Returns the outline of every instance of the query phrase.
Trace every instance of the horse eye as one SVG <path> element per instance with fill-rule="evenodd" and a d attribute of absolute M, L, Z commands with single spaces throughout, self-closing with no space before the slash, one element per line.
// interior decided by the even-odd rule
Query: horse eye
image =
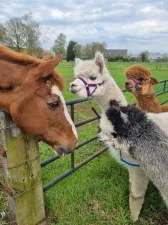
<path fill-rule="evenodd" d="M 93 76 L 89 77 L 90 80 L 96 80 L 96 77 L 91 77 Z"/>
<path fill-rule="evenodd" d="M 47 103 L 50 108 L 54 109 L 58 107 L 59 106 L 59 102 L 57 101 L 58 102 L 48 103 Z"/>

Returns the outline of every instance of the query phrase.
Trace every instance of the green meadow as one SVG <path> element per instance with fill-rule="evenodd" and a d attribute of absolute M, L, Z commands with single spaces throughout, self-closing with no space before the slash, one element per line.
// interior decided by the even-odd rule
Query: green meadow
<path fill-rule="evenodd" d="M 45 200 L 46 210 L 49 225 L 134 225 L 164 225 L 168 224 L 168 213 L 165 205 L 159 193 L 152 183 L 149 185 L 145 200 L 145 203 L 141 212 L 139 221 L 134 223 L 130 220 L 129 203 L 129 181 L 127 169 L 115 162 L 108 151 L 107 151 L 99 157 L 90 162 L 67 178 L 57 184 L 45 192 L 44 196 Z M 68 155 L 46 166 L 42 170 L 42 177 L 44 185 L 51 181 L 70 168 L 71 157 Z M 73 63 L 62 62 L 57 69 L 64 78 L 65 86 L 64 96 L 66 100 L 74 99 L 77 97 L 69 92 L 69 84 L 73 79 Z M 134 63 L 107 63 L 110 73 L 116 81 L 120 88 L 123 89 L 126 79 L 124 75 L 124 69 Z M 97 140 L 75 151 L 75 165 L 105 146 Z M 93 122 L 82 126 L 77 129 L 79 136 L 79 143 L 93 136 L 97 135 L 98 131 L 98 121 Z M 168 79 L 168 64 L 147 63 L 143 63 L 143 65 L 151 69 L 152 75 L 159 80 Z M 75 123 L 93 117 L 94 115 L 90 108 L 90 105 L 86 102 L 75 105 Z M 40 148 L 41 162 L 55 155 L 54 154 L 50 147 L 40 142 Z M 0 211 L 4 210 L 7 206 L 6 202 L 1 197 L 5 195 L 1 192 L 0 197 Z M 125 93 L 128 102 L 131 103 L 135 101 L 131 93 Z M 168 99 L 168 93 L 159 97 L 159 102 Z M 156 85 L 155 90 L 161 88 L 161 85 Z M 96 107 L 99 110 L 98 106 L 94 103 Z"/>

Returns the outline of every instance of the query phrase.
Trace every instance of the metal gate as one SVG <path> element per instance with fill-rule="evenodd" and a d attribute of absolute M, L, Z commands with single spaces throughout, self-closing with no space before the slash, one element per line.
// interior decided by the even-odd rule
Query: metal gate
<path fill-rule="evenodd" d="M 99 150 L 95 153 L 87 158 L 78 164 L 76 166 L 74 162 L 75 156 L 75 151 L 81 148 L 83 146 L 89 143 L 94 141 L 94 140 L 98 139 L 98 136 L 93 136 L 95 137 L 92 137 L 79 144 L 76 148 L 74 152 L 71 153 L 71 168 L 67 171 L 55 179 L 51 181 L 46 185 L 43 188 L 44 191 L 48 190 L 48 189 L 70 175 L 83 166 L 95 158 L 99 156 L 103 153 L 109 148 L 105 147 L 104 148 Z M 87 97 L 82 99 L 76 99 L 68 101 L 66 103 L 67 106 L 70 106 L 70 112 L 72 120 L 75 122 L 74 119 L 74 111 L 75 105 L 80 103 L 88 101 Z M 156 96 L 159 96 L 164 94 L 168 92 L 168 78 L 167 80 L 163 80 L 159 82 L 162 86 L 162 88 L 156 91 Z M 86 124 L 99 119 L 97 116 L 96 117 L 76 123 L 75 124 L 76 127 L 79 127 Z M 60 157 L 56 155 L 57 156 L 52 157 L 45 161 L 41 163 L 41 167 L 43 167 L 47 165 L 60 158 Z M 167 100 L 164 101 L 160 104 L 164 104 L 168 102 L 168 97 Z M 123 92 L 126 92 L 126 90 L 123 90 Z M 133 104 L 136 105 L 135 101 Z"/>

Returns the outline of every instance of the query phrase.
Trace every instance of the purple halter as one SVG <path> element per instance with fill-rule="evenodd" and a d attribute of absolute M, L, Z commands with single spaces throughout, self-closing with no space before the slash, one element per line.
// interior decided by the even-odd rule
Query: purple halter
<path fill-rule="evenodd" d="M 102 83 L 94 84 L 88 84 L 85 79 L 81 76 L 79 76 L 78 79 L 80 79 L 84 84 L 86 88 L 87 93 L 87 97 L 91 97 L 92 95 L 96 90 L 98 86 L 100 86 L 104 84 L 104 81 L 100 82 Z M 91 86 L 92 87 L 96 88 L 91 92 L 90 91 Z"/>

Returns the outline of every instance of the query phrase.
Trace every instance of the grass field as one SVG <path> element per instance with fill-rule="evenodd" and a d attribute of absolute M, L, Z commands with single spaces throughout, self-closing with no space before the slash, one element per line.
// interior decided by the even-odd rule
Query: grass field
<path fill-rule="evenodd" d="M 135 224 L 140 225 L 164 225 L 168 224 L 168 214 L 164 203 L 155 187 L 150 183 L 145 201 L 145 203 L 140 215 L 140 220 L 136 223 L 134 223 L 130 220 L 129 203 L 128 199 L 129 195 L 129 190 L 128 173 L 126 169 L 114 161 L 108 151 L 99 157 L 95 159 L 64 180 L 45 192 L 45 202 L 49 225 L 131 225 Z M 70 168 L 70 156 L 67 156 L 50 164 L 43 168 L 42 173 L 43 181 L 44 185 L 65 171 Z M 66 100 L 77 98 L 69 92 L 69 84 L 73 79 L 73 71 L 72 64 L 63 62 L 58 68 L 58 70 L 63 76 L 65 83 L 65 91 L 64 95 Z M 113 76 L 120 88 L 124 88 L 125 77 L 124 76 L 124 69 L 130 65 L 130 63 L 109 63 L 108 66 L 110 73 Z M 103 146 L 100 142 L 96 141 L 89 144 L 76 151 L 75 155 L 76 159 L 74 163 L 78 163 L 99 149 Z M 85 140 L 90 137 L 96 135 L 98 131 L 98 122 L 96 121 L 78 128 L 80 142 Z M 153 69 L 151 70 L 154 77 L 159 80 L 168 79 L 168 64 L 163 64 L 147 63 L 149 64 L 142 64 Z M 93 116 L 93 114 L 88 103 L 82 103 L 77 106 L 75 112 L 75 122 L 83 120 Z M 43 161 L 54 155 L 53 154 L 52 150 L 46 145 L 42 143 L 40 145 L 41 161 Z M 133 97 L 130 93 L 126 93 L 126 97 L 129 103 L 134 101 Z M 6 207 L 6 203 L 0 199 L 0 211 Z M 165 94 L 158 99 L 161 101 L 168 99 L 168 95 Z M 156 64 L 159 69 L 161 64 L 161 70 L 156 70 Z M 158 84 L 156 88 L 160 88 Z"/>

